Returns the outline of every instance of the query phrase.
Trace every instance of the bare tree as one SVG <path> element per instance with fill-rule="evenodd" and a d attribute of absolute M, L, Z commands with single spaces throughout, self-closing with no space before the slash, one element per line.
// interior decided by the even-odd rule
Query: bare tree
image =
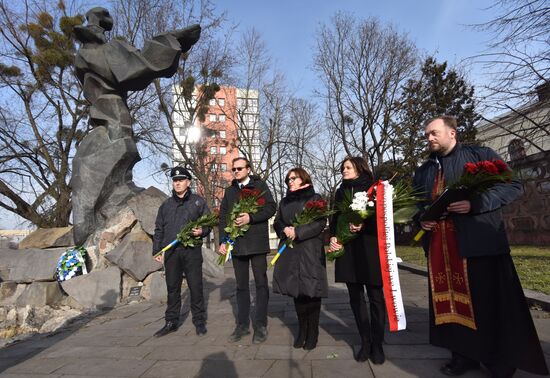
<path fill-rule="evenodd" d="M 226 107 L 225 116 L 237 125 L 237 137 L 234 146 L 238 148 L 241 155 L 245 156 L 251 163 L 254 172 L 269 183 L 276 200 L 284 193 L 284 163 L 289 151 L 284 147 L 290 139 L 287 130 L 287 119 L 292 95 L 289 91 L 284 76 L 275 68 L 267 47 L 260 34 L 254 28 L 244 32 L 235 45 L 235 58 L 238 63 L 234 67 L 232 84 L 239 89 L 237 101 L 232 107 Z"/>
<path fill-rule="evenodd" d="M 161 156 L 165 159 L 177 161 L 188 168 L 197 179 L 209 206 L 214 207 L 216 203 L 216 188 L 223 187 L 216 158 L 207 153 L 208 135 L 203 128 L 201 138 L 195 138 L 191 135 L 180 138 L 177 134 L 180 130 L 189 131 L 195 127 L 200 129 L 209 105 L 210 100 L 220 88 L 218 83 L 227 79 L 227 75 L 234 61 L 230 53 L 231 29 L 227 29 L 223 39 L 218 38 L 226 21 L 226 13 L 216 11 L 212 1 L 208 0 L 188 0 L 184 1 L 166 0 L 118 0 L 113 2 L 115 18 L 118 22 L 113 32 L 116 38 L 123 38 L 137 45 L 142 44 L 144 40 L 167 30 L 177 29 L 195 23 L 201 24 L 202 29 L 200 41 L 180 59 L 180 66 L 176 75 L 168 79 L 157 80 L 146 91 L 130 94 L 128 101 L 135 123 L 134 132 L 142 150 L 149 151 L 152 156 Z"/>
<path fill-rule="evenodd" d="M 396 111 L 395 103 L 399 95 L 402 84 L 413 72 L 416 61 L 416 50 L 414 44 L 404 35 L 399 33 L 392 26 L 383 26 L 377 19 L 358 20 L 351 14 L 337 13 L 329 23 L 321 26 L 318 33 L 314 64 L 324 88 L 320 95 L 326 101 L 330 126 L 334 127 L 347 155 L 361 154 L 369 160 L 372 167 L 376 167 L 383 162 L 385 151 L 390 142 L 391 126 Z"/>
<path fill-rule="evenodd" d="M 83 22 L 82 15 L 70 16 L 77 13 L 74 4 L 69 10 L 62 1 L 56 5 L 26 1 L 22 4 L 0 1 L 0 85 L 4 94 L 0 110 L 0 207 L 40 227 L 66 226 L 70 222 L 71 204 L 71 191 L 68 184 L 71 173 L 71 161 L 75 146 L 85 135 L 87 128 L 83 121 L 86 115 L 87 105 L 83 100 L 79 85 L 71 70 L 76 47 L 72 29 Z"/>
<path fill-rule="evenodd" d="M 487 51 L 471 58 L 476 64 L 481 64 L 487 74 L 487 78 L 482 102 L 486 107 L 486 112 L 505 115 L 496 119 L 485 118 L 486 122 L 499 127 L 503 135 L 519 139 L 539 150 L 543 150 L 541 139 L 550 137 L 550 112 L 546 111 L 550 97 L 550 6 L 546 0 L 497 0 L 489 9 L 499 12 L 496 17 L 484 23 L 475 25 L 477 29 L 492 33 L 492 38 L 488 44 Z"/>
<path fill-rule="evenodd" d="M 336 130 L 331 127 L 326 127 L 316 135 L 312 148 L 316 152 L 310 155 L 310 161 L 307 166 L 310 167 L 312 176 L 317 185 L 317 192 L 326 198 L 331 202 L 334 198 L 335 193 L 337 188 L 341 182 L 340 164 L 346 155 L 344 151 L 343 146 L 336 134 Z M 327 118 L 326 123 L 330 122 Z"/>

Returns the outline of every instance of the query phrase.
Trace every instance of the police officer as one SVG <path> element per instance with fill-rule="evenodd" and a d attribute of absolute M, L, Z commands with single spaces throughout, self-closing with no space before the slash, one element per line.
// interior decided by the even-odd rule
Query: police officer
<path fill-rule="evenodd" d="M 192 321 L 196 328 L 197 335 L 202 336 L 207 333 L 206 324 L 206 314 L 203 294 L 202 267 L 203 260 L 200 246 L 192 248 L 185 248 L 181 245 L 177 245 L 155 259 L 164 264 L 167 289 L 168 295 L 165 316 L 166 325 L 153 335 L 160 337 L 177 330 L 178 326 L 181 304 L 181 287 L 184 273 L 190 290 Z M 181 229 L 188 223 L 210 212 L 204 199 L 193 193 L 189 187 L 191 183 L 191 175 L 187 169 L 180 167 L 176 167 L 171 170 L 172 185 L 173 187 L 172 196 L 163 202 L 158 211 L 153 239 L 153 255 L 174 240 Z M 212 229 L 209 228 L 195 228 L 192 233 L 196 236 L 206 237 Z"/>

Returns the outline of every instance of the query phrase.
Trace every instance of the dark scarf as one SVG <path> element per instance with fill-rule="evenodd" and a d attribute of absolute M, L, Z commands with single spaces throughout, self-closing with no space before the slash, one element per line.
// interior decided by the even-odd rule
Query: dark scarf
<path fill-rule="evenodd" d="M 286 197 L 289 201 L 295 201 L 309 198 L 315 194 L 315 190 L 311 184 L 310 186 L 303 188 L 293 192 L 294 191 L 287 190 Z"/>
<path fill-rule="evenodd" d="M 346 190 L 350 189 L 355 192 L 360 191 L 365 191 L 373 184 L 373 180 L 369 174 L 363 174 L 358 177 L 354 179 L 346 179 L 342 180 L 341 189 Z"/>

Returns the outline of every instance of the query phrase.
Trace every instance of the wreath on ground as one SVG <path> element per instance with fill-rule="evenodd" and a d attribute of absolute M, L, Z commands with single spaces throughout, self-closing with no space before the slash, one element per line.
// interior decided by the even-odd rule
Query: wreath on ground
<path fill-rule="evenodd" d="M 76 276 L 80 275 L 87 274 L 85 258 L 87 252 L 84 247 L 73 247 L 75 248 L 70 248 L 61 255 L 58 261 L 55 274 L 56 278 L 59 282 L 68 280 Z"/>

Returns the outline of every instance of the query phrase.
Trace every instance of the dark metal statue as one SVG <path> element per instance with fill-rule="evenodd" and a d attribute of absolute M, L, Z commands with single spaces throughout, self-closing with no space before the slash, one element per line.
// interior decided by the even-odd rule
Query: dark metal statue
<path fill-rule="evenodd" d="M 97 7 L 89 10 L 86 15 L 87 25 L 75 27 L 75 34 L 81 45 L 75 59 L 76 76 L 82 85 L 85 98 L 91 103 L 90 112 L 90 125 L 94 127 L 79 145 L 73 163 L 73 173 L 71 178 L 74 233 L 75 245 L 82 245 L 93 232 L 104 224 L 107 219 L 117 213 L 135 193 L 142 191 L 132 182 L 132 168 L 140 159 L 132 132 L 132 122 L 126 101 L 128 91 L 137 91 L 145 89 L 155 78 L 170 77 L 176 73 L 181 55 L 189 50 L 199 39 L 201 30 L 199 25 L 160 34 L 145 42 L 143 49 L 139 50 L 124 41 L 118 40 L 107 41 L 104 32 L 112 30 L 113 20 L 106 8 Z"/>

